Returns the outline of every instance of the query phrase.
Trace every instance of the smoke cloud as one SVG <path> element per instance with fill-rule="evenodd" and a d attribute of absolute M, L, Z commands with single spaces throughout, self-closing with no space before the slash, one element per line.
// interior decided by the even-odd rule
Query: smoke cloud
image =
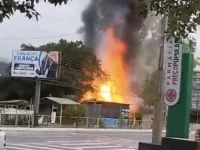
<path fill-rule="evenodd" d="M 133 57 L 137 55 L 137 48 L 139 41 L 137 34 L 137 33 L 140 29 L 142 25 L 142 18 L 139 17 L 137 13 L 137 5 L 136 0 L 91 0 L 90 4 L 87 7 L 84 11 L 82 15 L 82 20 L 85 26 L 81 29 L 86 33 L 84 37 L 86 45 L 91 47 L 92 48 L 96 49 L 96 48 L 100 41 L 99 40 L 99 35 L 107 30 L 110 26 L 114 24 L 115 26 L 115 34 L 128 45 L 128 49 L 126 54 L 124 56 L 124 60 L 130 61 Z"/>
<path fill-rule="evenodd" d="M 147 79 L 151 79 L 151 75 L 157 70 L 158 66 L 158 62 L 160 51 L 160 42 L 161 32 L 160 34 L 161 29 L 161 25 L 160 20 L 161 22 L 161 17 L 159 16 L 155 16 L 153 12 L 150 12 L 149 16 L 145 21 L 144 19 L 143 24 L 141 30 L 139 31 L 140 39 L 140 43 L 141 45 L 136 58 L 133 65 L 134 67 L 131 74 L 133 75 L 131 79 L 133 84 L 131 85 L 133 86 L 137 85 L 137 89 L 140 93 L 143 90 L 145 82 Z"/>
<path fill-rule="evenodd" d="M 143 18 L 138 15 L 137 4 L 137 0 L 91 0 L 89 4 L 85 9 L 82 14 L 82 19 L 84 26 L 80 30 L 84 32 L 84 41 L 87 46 L 95 50 L 95 52 L 101 61 L 103 58 L 105 53 L 103 48 L 98 47 L 103 47 L 105 38 L 104 39 L 104 34 L 106 30 L 110 27 L 114 25 L 115 33 L 116 36 L 127 45 L 127 50 L 123 55 L 123 59 L 124 63 L 128 69 L 128 79 L 130 84 L 130 88 L 134 90 L 133 92 L 139 95 L 143 89 L 144 83 L 150 73 L 154 71 L 157 67 L 157 60 L 159 52 L 159 47 L 158 40 L 157 36 L 160 36 L 158 32 L 159 28 L 158 24 L 155 25 L 156 22 L 159 22 L 159 18 L 156 17 L 149 19 L 144 20 Z"/>

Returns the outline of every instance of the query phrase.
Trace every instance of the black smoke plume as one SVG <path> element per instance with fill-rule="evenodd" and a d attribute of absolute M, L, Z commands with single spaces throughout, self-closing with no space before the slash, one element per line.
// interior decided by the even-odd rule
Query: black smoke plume
<path fill-rule="evenodd" d="M 99 42 L 98 36 L 100 33 L 104 33 L 111 25 L 115 26 L 115 35 L 123 41 L 125 42 L 128 47 L 127 52 L 124 56 L 124 62 L 125 60 L 127 65 L 129 62 L 134 60 L 134 59 L 137 55 L 139 49 L 140 41 L 138 34 L 139 34 L 139 30 L 141 29 L 143 20 L 142 19 L 138 14 L 137 5 L 137 0 L 91 0 L 89 4 L 84 11 L 82 15 L 82 20 L 84 24 L 82 31 L 85 33 L 84 38 L 86 45 L 94 49 Z"/>

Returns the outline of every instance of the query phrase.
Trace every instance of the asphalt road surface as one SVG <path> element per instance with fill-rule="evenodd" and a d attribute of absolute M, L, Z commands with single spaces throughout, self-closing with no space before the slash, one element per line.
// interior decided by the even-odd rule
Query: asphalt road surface
<path fill-rule="evenodd" d="M 7 133 L 6 150 L 137 150 L 139 141 L 148 142 L 152 141 L 151 140 L 151 133 L 147 132 L 129 132 L 131 133 L 125 132 L 108 132 L 104 133 L 92 132 L 88 132 L 58 131 L 50 131 L 52 132 L 46 131 L 10 131 L 8 132 Z"/>

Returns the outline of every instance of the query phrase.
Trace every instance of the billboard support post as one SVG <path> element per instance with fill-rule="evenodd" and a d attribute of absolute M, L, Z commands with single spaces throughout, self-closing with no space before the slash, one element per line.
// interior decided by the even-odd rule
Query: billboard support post
<path fill-rule="evenodd" d="M 39 111 L 40 99 L 41 85 L 41 80 L 36 80 L 35 92 L 34 107 L 34 124 L 33 122 L 34 126 L 37 126 L 38 124 L 38 117 Z"/>

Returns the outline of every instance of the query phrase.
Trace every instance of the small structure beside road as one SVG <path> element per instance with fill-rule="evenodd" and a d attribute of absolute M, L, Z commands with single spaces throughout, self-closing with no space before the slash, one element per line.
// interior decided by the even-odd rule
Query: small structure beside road
<path fill-rule="evenodd" d="M 95 101 L 84 101 L 81 103 L 87 106 L 87 117 L 94 117 L 99 118 L 97 117 L 108 118 L 113 118 L 117 119 L 120 118 L 122 111 L 123 110 L 129 110 L 129 104 L 115 103 L 111 102 L 97 101 L 93 100 Z"/>
<path fill-rule="evenodd" d="M 21 125 L 25 122 L 27 122 L 28 123 L 30 119 L 30 116 L 34 114 L 31 108 L 31 106 L 29 102 L 25 100 L 19 99 L 21 100 L 14 100 L 4 101 L 0 101 L 0 125 L 13 125 L 18 126 L 16 125 Z"/>
<path fill-rule="evenodd" d="M 48 97 L 45 97 L 40 100 L 40 110 L 39 114 L 50 116 L 52 117 L 48 119 L 52 120 L 50 121 L 46 121 L 48 122 L 52 122 L 50 123 L 55 124 L 56 122 L 56 116 L 59 116 L 59 121 L 61 126 L 62 124 L 62 118 L 63 110 L 63 106 L 69 105 L 73 106 L 80 105 L 80 103 L 74 101 L 67 98 Z"/>

